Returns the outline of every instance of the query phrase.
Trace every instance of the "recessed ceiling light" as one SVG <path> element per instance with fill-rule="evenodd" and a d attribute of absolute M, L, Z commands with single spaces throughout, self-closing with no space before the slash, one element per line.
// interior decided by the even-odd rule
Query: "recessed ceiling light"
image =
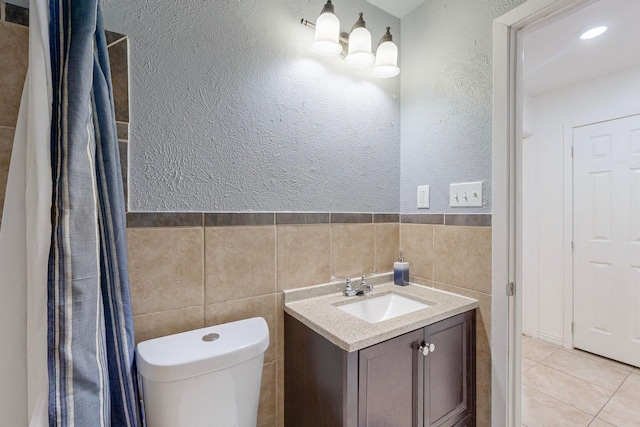
<path fill-rule="evenodd" d="M 599 26 L 590 29 L 584 32 L 580 37 L 581 39 L 586 40 L 591 39 L 597 37 L 601 35 L 607 31 L 607 27 L 605 26 Z"/>

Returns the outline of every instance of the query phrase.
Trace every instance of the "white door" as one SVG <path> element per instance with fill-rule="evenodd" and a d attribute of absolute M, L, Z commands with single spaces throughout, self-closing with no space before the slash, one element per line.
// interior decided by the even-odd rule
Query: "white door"
<path fill-rule="evenodd" d="M 640 367 L 640 115 L 579 127 L 574 129 L 574 341 L 574 347 Z"/>

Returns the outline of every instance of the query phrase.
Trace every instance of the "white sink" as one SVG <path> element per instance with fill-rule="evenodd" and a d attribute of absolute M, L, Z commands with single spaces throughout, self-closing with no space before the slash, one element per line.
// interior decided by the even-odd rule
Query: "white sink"
<path fill-rule="evenodd" d="M 376 323 L 420 310 L 429 307 L 429 305 L 392 293 L 377 297 L 369 297 L 364 300 L 337 306 L 336 308 L 370 323 Z"/>

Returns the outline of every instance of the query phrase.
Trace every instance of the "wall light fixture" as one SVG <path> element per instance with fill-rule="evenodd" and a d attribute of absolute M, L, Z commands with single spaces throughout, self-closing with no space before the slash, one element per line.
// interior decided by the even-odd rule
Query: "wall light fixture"
<path fill-rule="evenodd" d="M 400 71 L 397 65 L 398 55 L 398 48 L 393 42 L 390 27 L 386 27 L 386 32 L 379 41 L 376 54 L 371 51 L 371 34 L 366 27 L 362 12 L 353 26 L 350 33 L 340 33 L 340 25 L 339 20 L 335 14 L 334 7 L 331 0 L 327 0 L 316 23 L 302 19 L 300 23 L 316 30 L 312 49 L 316 54 L 324 56 L 334 56 L 341 55 L 349 66 L 360 68 L 368 67 L 375 62 L 373 75 L 380 78 L 390 78 L 398 75 Z"/>

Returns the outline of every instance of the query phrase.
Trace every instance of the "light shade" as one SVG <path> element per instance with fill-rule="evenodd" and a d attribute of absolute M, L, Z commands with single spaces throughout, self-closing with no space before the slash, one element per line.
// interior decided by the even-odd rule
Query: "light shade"
<path fill-rule="evenodd" d="M 366 28 L 362 13 L 360 13 L 358 21 L 355 23 L 349 36 L 348 53 L 345 59 L 348 65 L 359 68 L 367 67 L 372 64 L 375 58 L 371 51 L 371 33 Z"/>
<path fill-rule="evenodd" d="M 392 37 L 390 33 L 390 27 L 387 27 L 385 35 L 381 39 L 378 46 L 376 54 L 375 65 L 373 72 L 373 75 L 380 78 L 390 78 L 398 75 L 400 71 L 397 65 L 398 57 L 398 48 L 392 40 Z"/>
<path fill-rule="evenodd" d="M 342 52 L 342 47 L 339 42 L 340 25 L 338 17 L 334 14 L 334 7 L 330 0 L 327 3 L 324 7 L 315 25 L 315 38 L 312 47 L 313 52 L 319 55 L 326 56 L 336 56 Z"/>

